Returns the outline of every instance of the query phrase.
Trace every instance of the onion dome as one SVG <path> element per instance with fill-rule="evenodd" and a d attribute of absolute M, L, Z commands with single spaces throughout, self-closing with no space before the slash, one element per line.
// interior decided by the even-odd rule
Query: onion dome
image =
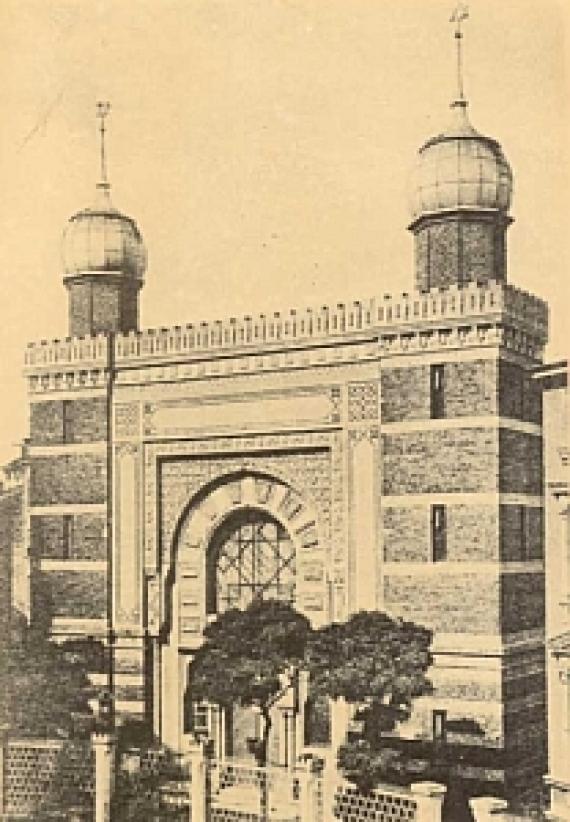
<path fill-rule="evenodd" d="M 78 212 L 70 218 L 64 231 L 62 252 L 65 284 L 69 298 L 69 337 L 80 337 L 103 333 L 126 333 L 139 328 L 139 295 L 146 267 L 146 252 L 140 232 L 135 221 L 115 208 L 111 202 L 105 155 L 105 122 L 110 110 L 110 103 L 102 102 L 97 104 L 97 116 L 99 120 L 101 175 L 96 188 L 97 196 L 93 205 Z"/>
<path fill-rule="evenodd" d="M 492 210 L 508 214 L 512 199 L 513 181 L 511 169 L 497 141 L 481 134 L 471 125 L 467 115 L 467 100 L 460 98 L 451 104 L 452 121 L 447 129 L 438 135 L 427 140 L 419 150 L 412 186 L 412 218 L 414 222 L 424 215 L 431 215 L 441 212 L 465 210 Z"/>
<path fill-rule="evenodd" d="M 146 252 L 141 234 L 134 220 L 116 209 L 111 203 L 110 194 L 110 185 L 106 182 L 102 182 L 97 185 L 97 197 L 94 205 L 77 212 L 69 220 L 63 234 L 63 257 L 64 273 L 66 277 L 103 274 L 114 272 L 141 282 L 146 268 Z"/>

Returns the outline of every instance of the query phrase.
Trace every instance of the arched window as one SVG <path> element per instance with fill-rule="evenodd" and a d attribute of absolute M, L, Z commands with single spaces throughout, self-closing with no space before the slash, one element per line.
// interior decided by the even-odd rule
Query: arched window
<path fill-rule="evenodd" d="M 271 598 L 293 603 L 295 595 L 295 547 L 287 531 L 276 519 L 266 512 L 251 507 L 229 516 L 217 530 L 211 542 L 208 555 L 207 594 L 207 613 L 220 613 L 231 608 L 244 608 L 255 598 Z"/>

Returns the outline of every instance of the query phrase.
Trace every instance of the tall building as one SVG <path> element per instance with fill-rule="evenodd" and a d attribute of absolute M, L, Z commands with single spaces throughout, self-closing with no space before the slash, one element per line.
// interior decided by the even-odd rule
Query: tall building
<path fill-rule="evenodd" d="M 508 282 L 506 252 L 513 174 L 498 142 L 473 128 L 460 81 L 447 126 L 419 149 L 410 229 L 415 239 L 415 270 L 409 294 L 141 331 L 138 307 L 147 257 L 137 223 L 113 207 L 104 162 L 95 204 L 70 218 L 64 234 L 64 280 L 69 296 L 69 338 L 31 344 L 25 353 L 30 407 L 28 546 L 33 568 L 31 592 L 50 590 L 54 636 L 92 635 L 111 645 L 110 681 L 119 714 L 147 717 L 162 740 L 179 749 L 188 719 L 188 667 L 209 621 L 229 607 L 246 605 L 255 595 L 289 600 L 316 625 L 343 619 L 360 609 L 381 609 L 433 628 L 435 693 L 419 700 L 413 717 L 401 731 L 402 745 L 444 738 L 465 779 L 486 783 L 488 792 L 519 796 L 545 772 L 545 712 L 542 415 L 540 384 L 532 378 L 547 338 L 547 305 Z M 219 749 L 244 755 L 249 719 L 235 713 L 208 716 Z M 284 704 L 274 724 L 273 759 L 281 761 L 302 744 L 301 719 Z M 100 108 L 103 147 L 107 107 Z"/>
<path fill-rule="evenodd" d="M 570 537 L 569 478 L 570 406 L 568 386 L 568 363 L 564 361 L 547 365 L 537 369 L 534 377 L 540 383 L 543 395 L 545 448 L 545 545 L 547 602 L 546 624 L 548 670 L 548 740 L 549 762 L 547 782 L 550 786 L 552 819 L 566 819 L 570 817 Z"/>

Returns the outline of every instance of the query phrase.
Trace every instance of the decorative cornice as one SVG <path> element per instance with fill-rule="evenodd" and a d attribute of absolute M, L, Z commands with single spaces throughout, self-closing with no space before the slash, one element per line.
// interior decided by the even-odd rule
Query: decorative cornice
<path fill-rule="evenodd" d="M 192 379 L 277 369 L 295 368 L 346 361 L 395 356 L 402 353 L 490 346 L 499 346 L 538 361 L 547 338 L 548 322 L 547 307 L 543 301 L 508 284 L 493 281 L 480 285 L 476 283 L 392 297 L 266 315 L 121 334 L 113 339 L 113 358 L 120 382 Z M 106 383 L 110 338 L 100 335 L 92 338 L 79 338 L 28 345 L 24 367 L 32 393 L 97 387 Z"/>

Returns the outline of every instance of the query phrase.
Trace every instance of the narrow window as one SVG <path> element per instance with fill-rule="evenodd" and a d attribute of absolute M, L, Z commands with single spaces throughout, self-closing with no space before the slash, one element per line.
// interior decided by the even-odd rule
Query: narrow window
<path fill-rule="evenodd" d="M 430 366 L 430 414 L 432 419 L 444 418 L 444 366 L 440 364 Z"/>
<path fill-rule="evenodd" d="M 73 432 L 72 405 L 70 400 L 63 400 L 62 405 L 62 439 L 64 443 L 68 443 L 73 442 L 74 433 Z"/>
<path fill-rule="evenodd" d="M 432 724 L 433 742 L 441 744 L 446 742 L 446 724 L 447 712 L 444 710 L 434 710 L 432 716 Z"/>
<path fill-rule="evenodd" d="M 524 505 L 519 506 L 520 542 L 520 558 L 522 562 L 529 558 L 528 553 L 527 524 L 527 510 Z"/>
<path fill-rule="evenodd" d="M 443 561 L 447 559 L 446 518 L 445 505 L 432 505 L 431 512 L 431 538 L 432 560 L 434 562 Z"/>
<path fill-rule="evenodd" d="M 67 559 L 72 558 L 73 546 L 73 519 L 72 515 L 64 515 L 63 520 L 62 558 Z"/>

